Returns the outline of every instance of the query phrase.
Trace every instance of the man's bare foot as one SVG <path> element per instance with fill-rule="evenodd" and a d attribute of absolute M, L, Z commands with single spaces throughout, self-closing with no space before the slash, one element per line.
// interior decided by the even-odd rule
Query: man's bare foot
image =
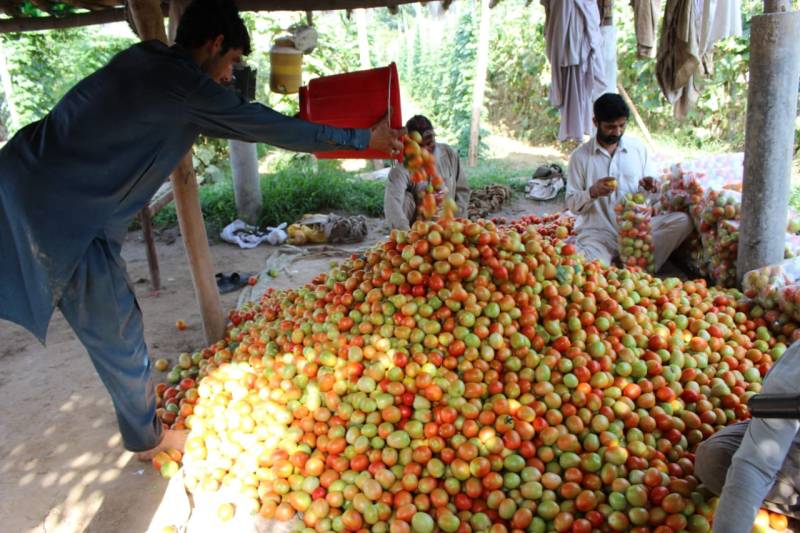
<path fill-rule="evenodd" d="M 165 430 L 159 443 L 156 447 L 146 451 L 136 453 L 137 459 L 141 461 L 150 461 L 158 452 L 173 449 L 183 452 L 186 439 L 188 434 L 188 430 Z"/>

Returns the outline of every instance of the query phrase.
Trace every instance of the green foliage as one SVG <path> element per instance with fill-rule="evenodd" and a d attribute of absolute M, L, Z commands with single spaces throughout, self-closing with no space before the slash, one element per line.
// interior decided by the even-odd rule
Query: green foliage
<path fill-rule="evenodd" d="M 471 109 L 473 94 L 479 20 L 478 3 L 463 2 L 458 5 L 459 15 L 449 13 L 445 16 L 423 16 L 422 8 L 405 7 L 401 12 L 407 31 L 412 32 L 413 41 L 401 49 L 399 66 L 401 70 L 400 76 L 411 97 L 421 106 L 421 112 L 431 119 L 441 139 L 458 147 L 461 156 L 466 157 L 469 143 Z M 431 28 L 437 28 L 440 32 L 440 38 L 431 35 Z"/>
<path fill-rule="evenodd" d="M 93 28 L 2 34 L 0 42 L 4 49 L 14 91 L 11 100 L 18 114 L 17 122 L 10 124 L 5 120 L 9 132 L 13 132 L 25 125 L 43 117 L 73 85 L 102 66 L 114 55 L 134 43 L 134 38 L 117 37 L 104 34 Z M 3 95 L 7 100 L 10 95 Z"/>
<path fill-rule="evenodd" d="M 230 162 L 228 140 L 212 138 L 201 136 L 196 140 L 192 153 L 193 166 L 195 170 L 198 180 L 202 178 L 204 182 L 211 183 L 219 181 L 224 178 L 225 174 L 230 174 Z"/>
<path fill-rule="evenodd" d="M 792 190 L 789 203 L 791 207 L 795 209 L 796 211 L 800 212 L 800 185 L 795 185 Z"/>
<path fill-rule="evenodd" d="M 533 143 L 551 142 L 556 139 L 560 121 L 558 111 L 550 105 L 548 97 L 550 85 L 550 68 L 546 54 L 544 36 L 544 12 L 539 5 L 527 7 L 522 0 L 505 0 L 493 10 L 493 30 L 490 48 L 490 66 L 488 75 L 487 108 L 491 122 L 500 126 L 517 138 Z"/>
<path fill-rule="evenodd" d="M 467 169 L 468 182 L 471 189 L 475 189 L 494 184 L 508 185 L 516 192 L 523 192 L 531 173 L 530 166 L 524 164 L 511 162 L 506 160 L 490 159 L 481 159 L 475 167 Z"/>

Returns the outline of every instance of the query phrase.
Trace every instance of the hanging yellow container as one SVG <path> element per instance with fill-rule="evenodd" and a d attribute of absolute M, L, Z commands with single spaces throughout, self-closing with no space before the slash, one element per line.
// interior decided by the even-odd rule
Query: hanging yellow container
<path fill-rule="evenodd" d="M 277 39 L 272 47 L 270 51 L 270 89 L 274 92 L 284 94 L 290 94 L 297 93 L 302 83 L 302 52 L 293 47 L 292 39 Z"/>

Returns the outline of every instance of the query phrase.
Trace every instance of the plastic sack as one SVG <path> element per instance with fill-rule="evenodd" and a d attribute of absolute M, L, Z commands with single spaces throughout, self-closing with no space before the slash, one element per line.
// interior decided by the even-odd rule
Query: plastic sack
<path fill-rule="evenodd" d="M 784 295 L 784 288 L 800 285 L 800 258 L 793 258 L 774 265 L 770 265 L 765 267 L 747 272 L 743 279 L 743 291 L 745 295 L 766 309 L 775 309 L 782 298 L 788 302 L 795 294 L 790 290 L 788 295 Z"/>
<path fill-rule="evenodd" d="M 800 235 L 795 234 L 791 233 L 786 233 L 785 238 L 784 258 L 788 259 L 798 257 L 800 257 Z"/>
<path fill-rule="evenodd" d="M 794 283 L 785 286 L 780 292 L 778 296 L 778 305 L 781 311 L 786 314 L 794 320 L 800 322 L 800 283 Z"/>
<path fill-rule="evenodd" d="M 797 211 L 790 207 L 788 213 L 787 228 L 787 232 L 795 235 L 800 234 L 800 214 L 797 213 Z"/>
<path fill-rule="evenodd" d="M 714 282 L 725 287 L 732 287 L 736 285 L 737 277 L 736 263 L 737 263 L 739 231 L 739 222 L 732 220 L 723 220 L 718 225 L 716 238 L 713 241 L 713 252 L 709 259 L 710 269 L 710 274 Z"/>
<path fill-rule="evenodd" d="M 655 270 L 652 235 L 652 223 L 653 209 L 647 202 L 645 195 L 639 193 L 635 194 L 628 193 L 617 205 L 615 209 L 617 217 L 619 253 L 622 264 L 630 268 L 639 268 L 652 274 Z"/>

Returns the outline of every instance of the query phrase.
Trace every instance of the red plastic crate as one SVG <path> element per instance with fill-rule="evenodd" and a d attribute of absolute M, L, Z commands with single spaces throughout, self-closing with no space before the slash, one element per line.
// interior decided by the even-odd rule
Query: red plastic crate
<path fill-rule="evenodd" d="M 300 118 L 316 123 L 345 128 L 370 128 L 390 110 L 389 122 L 392 128 L 401 128 L 403 124 L 400 101 L 399 82 L 396 65 L 392 63 L 385 67 L 312 79 L 307 86 L 301 87 L 299 92 Z M 319 159 L 393 159 L 390 154 L 376 150 L 361 150 L 314 153 Z M 394 158 L 402 160 L 402 154 Z"/>

